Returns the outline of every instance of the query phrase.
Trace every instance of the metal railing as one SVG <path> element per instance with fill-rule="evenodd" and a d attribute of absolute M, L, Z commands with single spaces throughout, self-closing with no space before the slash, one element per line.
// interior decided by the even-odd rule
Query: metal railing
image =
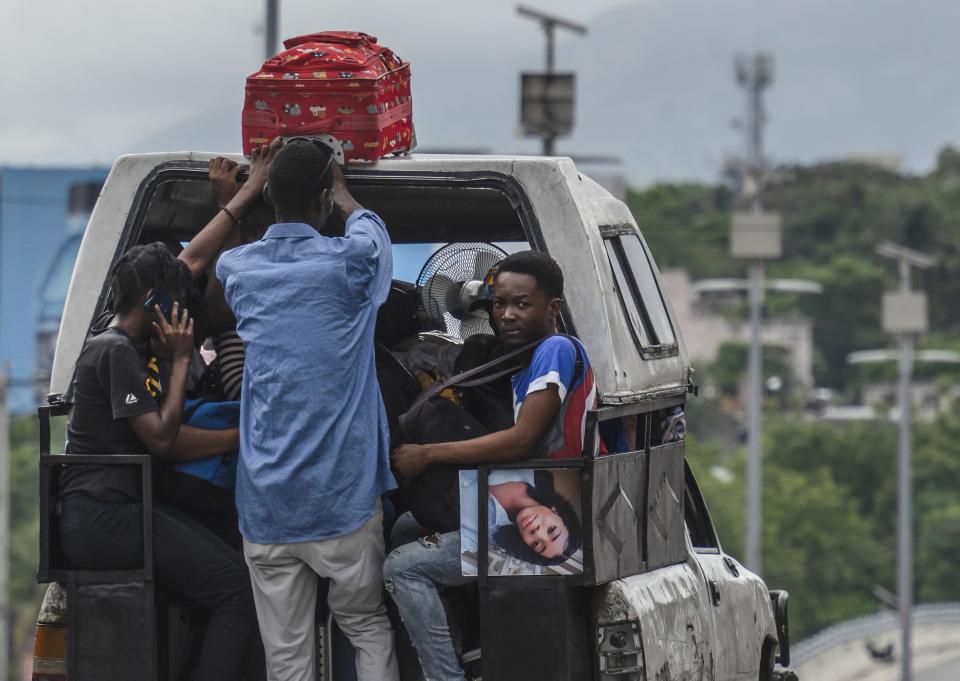
<path fill-rule="evenodd" d="M 896 611 L 886 611 L 833 625 L 792 647 L 791 662 L 795 667 L 802 665 L 834 648 L 872 636 L 898 632 L 899 622 Z M 942 603 L 917 606 L 912 611 L 912 626 L 946 623 L 955 623 L 960 626 L 960 603 Z"/>

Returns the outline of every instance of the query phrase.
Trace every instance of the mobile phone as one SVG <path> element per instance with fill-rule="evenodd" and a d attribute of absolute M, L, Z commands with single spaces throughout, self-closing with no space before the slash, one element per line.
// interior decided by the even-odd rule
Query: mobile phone
<path fill-rule="evenodd" d="M 172 323 L 172 312 L 173 300 L 167 291 L 163 289 L 157 289 L 149 296 L 145 302 L 145 308 L 151 315 L 155 314 L 154 306 L 159 306 L 162 314 L 168 323 Z"/>

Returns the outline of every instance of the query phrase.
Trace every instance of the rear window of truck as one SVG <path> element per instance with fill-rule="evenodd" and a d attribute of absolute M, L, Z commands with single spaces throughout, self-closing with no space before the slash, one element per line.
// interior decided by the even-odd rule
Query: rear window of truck
<path fill-rule="evenodd" d="M 638 234 L 631 229 L 605 230 L 604 244 L 616 285 L 617 292 L 628 320 L 635 341 L 641 353 L 657 350 L 666 351 L 676 348 L 676 339 L 662 295 L 653 273 L 652 265 Z"/>

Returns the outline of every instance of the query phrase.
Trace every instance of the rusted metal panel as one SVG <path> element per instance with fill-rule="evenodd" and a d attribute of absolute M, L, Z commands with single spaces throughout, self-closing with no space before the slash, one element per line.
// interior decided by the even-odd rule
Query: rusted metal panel
<path fill-rule="evenodd" d="M 648 571 L 683 561 L 687 555 L 683 500 L 684 446 L 682 441 L 651 448 L 648 469 L 646 515 L 646 561 Z"/>
<path fill-rule="evenodd" d="M 130 583 L 78 584 L 68 587 L 68 678 L 72 681 L 102 681 L 106 679 L 139 679 L 151 681 L 156 678 L 156 650 L 153 582 Z"/>
<path fill-rule="evenodd" d="M 637 574 L 643 571 L 643 517 L 645 486 L 645 453 L 641 451 L 601 457 L 594 462 L 591 507 L 592 526 L 586 536 L 592 541 L 593 579 L 594 583 L 603 583 L 626 576 Z"/>
<path fill-rule="evenodd" d="M 685 562 L 611 583 L 601 590 L 598 618 L 600 624 L 634 620 L 639 621 L 644 650 L 647 681 L 734 681 L 717 676 L 714 671 L 714 656 L 717 651 L 711 644 L 711 623 L 708 618 L 710 604 L 707 600 L 701 574 L 692 557 Z"/>
<path fill-rule="evenodd" d="M 67 603 L 67 596 L 66 591 L 61 584 L 54 582 L 49 585 L 42 602 L 37 619 L 38 623 L 47 624 L 64 624 L 66 621 Z"/>
<path fill-rule="evenodd" d="M 530 578 L 523 587 L 502 586 L 499 580 L 490 580 L 487 586 L 481 588 L 481 605 L 483 677 L 503 681 L 582 681 L 590 678 L 594 657 L 589 628 L 589 593 L 586 587 L 576 586 L 561 577 Z"/>

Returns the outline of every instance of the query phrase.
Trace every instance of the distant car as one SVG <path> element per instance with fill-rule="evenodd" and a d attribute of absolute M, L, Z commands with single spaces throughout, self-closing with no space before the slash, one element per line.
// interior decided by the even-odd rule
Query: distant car
<path fill-rule="evenodd" d="M 589 417 L 589 424 L 618 422 L 628 435 L 629 447 L 597 459 L 567 460 L 583 470 L 583 574 L 566 577 L 482 577 L 478 590 L 483 674 L 485 681 L 584 681 L 742 681 L 790 676 L 785 592 L 770 592 L 762 580 L 723 552 L 706 506 L 684 456 L 683 441 L 659 443 L 656 432 L 656 415 L 683 405 L 694 388 L 681 333 L 662 288 L 655 262 L 628 208 L 563 158 L 414 155 L 345 169 L 351 190 L 362 204 L 378 212 L 389 227 L 398 258 L 449 242 L 494 242 L 510 248 L 529 247 L 546 251 L 560 263 L 567 283 L 561 326 L 582 340 L 590 356 L 603 406 Z M 41 580 L 51 582 L 37 621 L 33 679 L 178 679 L 200 628 L 186 605 L 170 601 L 153 583 L 149 560 L 144 569 L 98 573 L 73 569 L 59 553 L 56 515 L 56 476 L 63 459 L 49 452 L 49 434 L 41 429 Z M 160 240 L 173 244 L 189 241 L 218 209 L 207 181 L 208 152 L 125 155 L 116 161 L 86 230 L 70 285 L 54 361 L 48 406 L 41 409 L 41 421 L 70 412 L 69 389 L 76 361 L 91 324 L 106 305 L 112 264 L 131 246 Z M 343 678 L 330 659 L 330 620 L 317 619 L 318 679 Z M 129 462 L 149 475 L 149 459 L 132 457 Z"/>

